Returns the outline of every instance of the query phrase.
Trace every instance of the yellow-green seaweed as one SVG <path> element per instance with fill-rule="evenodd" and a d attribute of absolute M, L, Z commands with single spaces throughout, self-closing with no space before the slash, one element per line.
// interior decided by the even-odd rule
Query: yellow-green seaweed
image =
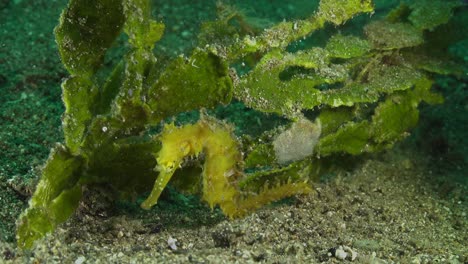
<path fill-rule="evenodd" d="M 216 22 L 203 24 L 200 44 L 189 55 L 177 57 L 165 65 L 160 64 L 153 53 L 154 44 L 163 37 L 165 25 L 151 18 L 150 0 L 96 0 L 93 6 L 86 0 L 70 0 L 55 31 L 60 57 L 70 76 L 62 85 L 64 106 L 63 127 L 65 142 L 54 147 L 42 171 L 40 181 L 28 207 L 18 220 L 17 239 L 19 248 L 31 248 L 36 241 L 68 219 L 78 207 L 83 185 L 107 183 L 123 198 L 134 198 L 152 191 L 140 207 L 148 209 L 154 205 L 173 175 L 177 178 L 172 185 L 190 193 L 202 192 L 202 197 L 212 208 L 218 205 L 229 218 L 242 216 L 274 200 L 311 191 L 309 181 L 319 175 L 323 165 L 333 160 L 334 156 L 344 154 L 355 155 L 387 149 L 407 136 L 418 120 L 420 102 L 441 103 L 443 98 L 432 91 L 432 74 L 457 74 L 456 63 L 447 58 L 432 57 L 447 49 L 448 40 L 432 43 L 433 38 L 426 34 L 447 22 L 460 3 L 456 1 L 428 0 L 404 1 L 385 18 L 364 26 L 364 36 L 332 33 L 325 46 L 306 47 L 298 51 L 288 49 L 293 43 L 332 23 L 335 28 L 358 15 L 373 13 L 373 5 L 371 0 L 320 0 L 319 10 L 306 19 L 281 22 L 257 34 L 247 22 L 229 23 L 231 19 L 242 19 L 229 15 Z M 150 135 L 154 126 L 185 111 L 198 110 L 229 104 L 233 98 L 263 113 L 274 113 L 291 121 L 282 129 L 273 129 L 256 138 L 241 140 L 232 134 L 232 126 L 204 115 L 198 122 L 181 126 L 165 125 L 162 132 Z M 128 35 L 128 50 L 103 83 L 98 75 L 105 54 L 121 33 Z M 300 141 L 288 140 L 284 142 L 304 145 L 299 154 L 292 147 L 277 143 L 281 131 L 293 131 L 295 135 L 305 135 Z M 252 69 L 242 75 L 236 72 L 235 64 L 246 61 Z M 315 124 L 304 116 L 311 111 L 316 119 Z M 287 153 L 291 158 L 284 159 L 277 153 Z M 198 163 L 187 164 L 187 160 L 195 159 Z M 202 189 L 196 187 L 201 181 Z"/>

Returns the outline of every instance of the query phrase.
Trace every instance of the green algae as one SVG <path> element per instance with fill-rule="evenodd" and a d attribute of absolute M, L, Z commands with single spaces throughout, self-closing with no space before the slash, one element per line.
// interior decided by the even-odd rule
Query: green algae
<path fill-rule="evenodd" d="M 326 156 L 345 152 L 353 155 L 385 149 L 408 135 L 408 131 L 416 125 L 419 114 L 417 108 L 420 102 L 441 103 L 441 98 L 430 91 L 432 84 L 420 67 L 405 62 L 398 50 L 423 44 L 422 33 L 425 28 L 418 25 L 406 26 L 399 20 L 374 22 L 367 29 L 367 40 L 354 36 L 334 35 L 324 49 L 317 47 L 294 53 L 285 51 L 291 42 L 310 34 L 328 22 L 338 25 L 360 13 L 373 11 L 371 1 L 321 1 L 319 12 L 307 20 L 280 23 L 257 36 L 247 36 L 227 47 L 207 46 L 196 48 L 190 56 L 176 58 L 162 72 L 152 52 L 153 44 L 162 37 L 164 25 L 151 19 L 149 1 L 102 1 L 99 11 L 111 15 L 117 27 L 109 25 L 85 7 L 86 1 L 72 0 L 63 15 L 56 33 L 63 62 L 72 76 L 63 83 L 65 146 L 56 147 L 43 171 L 41 182 L 30 203 L 30 207 L 21 217 L 18 229 L 18 242 L 21 247 L 31 247 L 34 241 L 53 229 L 72 214 L 80 198 L 80 185 L 107 181 L 126 197 L 148 191 L 145 187 L 159 175 L 152 169 L 159 164 L 151 156 L 161 150 L 160 135 L 149 137 L 143 135 L 150 126 L 181 112 L 230 103 L 233 96 L 242 101 L 248 106 L 263 112 L 272 112 L 286 117 L 295 122 L 301 118 L 301 111 L 325 108 L 320 113 L 322 125 L 326 129 L 315 150 L 304 159 L 285 166 L 272 155 L 272 142 L 256 144 L 246 158 L 248 167 L 267 166 L 234 182 L 227 193 L 243 192 L 257 193 L 256 198 L 246 196 L 239 201 L 240 213 L 231 208 L 224 211 L 229 215 L 241 215 L 274 199 L 305 192 L 304 181 L 316 174 L 311 168 L 320 166 L 313 156 Z M 129 36 L 130 50 L 111 74 L 105 84 L 99 87 L 96 74 L 106 50 L 122 30 Z M 229 71 L 229 64 L 253 53 L 262 54 L 261 58 L 247 75 L 239 77 Z M 374 109 L 366 115 L 355 110 L 367 103 L 374 104 Z M 390 30 L 384 34 L 383 43 L 375 34 L 381 28 Z M 202 191 L 206 197 L 224 189 L 218 188 Z M 131 156 L 141 156 L 143 161 L 132 160 Z M 300 73 L 288 72 L 295 68 L 301 69 Z M 187 137 L 197 136 L 188 132 Z M 83 18 L 86 23 L 77 23 Z"/>

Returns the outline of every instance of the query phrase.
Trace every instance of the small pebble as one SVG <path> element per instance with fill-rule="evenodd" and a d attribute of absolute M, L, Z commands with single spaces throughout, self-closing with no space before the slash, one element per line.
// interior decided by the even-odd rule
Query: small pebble
<path fill-rule="evenodd" d="M 348 254 L 343 248 L 341 245 L 337 250 L 336 248 L 335 255 L 334 255 L 337 259 L 344 260 L 345 260 Z"/>
<path fill-rule="evenodd" d="M 80 256 L 75 260 L 74 264 L 81 264 L 85 263 L 86 259 L 84 256 Z"/>
<path fill-rule="evenodd" d="M 168 245 L 171 249 L 175 251 L 176 250 L 178 249 L 176 243 L 177 241 L 178 240 L 171 237 L 169 237 L 167 241 Z"/>
<path fill-rule="evenodd" d="M 347 260 L 352 261 L 356 260 L 358 255 L 356 251 L 355 251 L 351 248 L 347 246 L 339 246 L 339 247 L 331 249 L 329 255 L 330 256 L 332 256 L 340 260 Z"/>

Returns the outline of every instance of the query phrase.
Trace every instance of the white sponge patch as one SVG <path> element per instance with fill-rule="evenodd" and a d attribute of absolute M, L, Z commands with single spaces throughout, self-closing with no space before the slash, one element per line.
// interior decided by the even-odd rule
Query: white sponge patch
<path fill-rule="evenodd" d="M 309 156 L 313 153 L 314 148 L 317 143 L 321 133 L 321 124 L 318 118 L 314 123 L 304 118 L 302 118 L 296 122 L 288 129 L 279 134 L 274 141 L 273 144 L 277 161 L 281 164 L 286 164 L 295 161 L 303 159 Z"/>

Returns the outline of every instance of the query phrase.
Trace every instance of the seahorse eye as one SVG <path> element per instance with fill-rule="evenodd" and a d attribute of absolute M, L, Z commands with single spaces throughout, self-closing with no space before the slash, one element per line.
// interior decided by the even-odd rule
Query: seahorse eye
<path fill-rule="evenodd" d="M 174 169 L 175 165 L 176 164 L 172 161 L 166 163 L 162 166 L 165 171 L 172 171 Z"/>

